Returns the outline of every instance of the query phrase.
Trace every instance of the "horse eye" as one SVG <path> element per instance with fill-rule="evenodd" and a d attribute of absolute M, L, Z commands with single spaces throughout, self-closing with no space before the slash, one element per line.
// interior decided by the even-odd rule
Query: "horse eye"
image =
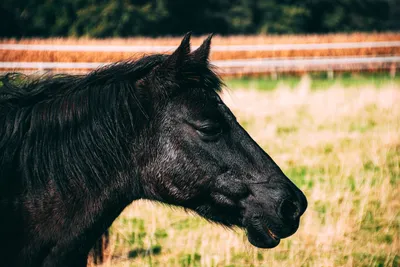
<path fill-rule="evenodd" d="M 218 125 L 204 125 L 206 126 L 199 127 L 197 130 L 198 134 L 202 137 L 201 138 L 207 141 L 214 141 L 218 139 L 218 138 L 222 133 L 222 128 Z"/>

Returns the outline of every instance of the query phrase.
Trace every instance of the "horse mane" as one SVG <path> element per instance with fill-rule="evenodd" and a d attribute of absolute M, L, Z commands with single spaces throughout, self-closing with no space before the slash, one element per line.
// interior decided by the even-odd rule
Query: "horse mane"
<path fill-rule="evenodd" d="M 62 193 L 79 188 L 84 190 L 88 193 L 95 188 L 100 188 L 116 175 L 126 174 L 126 170 L 135 169 L 132 165 L 132 140 L 137 137 L 148 117 L 147 112 L 151 105 L 148 95 L 157 89 L 147 77 L 161 67 L 168 57 L 164 55 L 153 55 L 134 61 L 128 61 L 111 64 L 85 75 L 57 75 L 34 78 L 17 73 L 5 75 L 0 80 L 0 121 L 0 192 L 6 194 L 11 189 L 30 191 L 42 190 L 51 183 Z M 201 83 L 203 87 L 218 91 L 221 86 L 221 81 L 208 65 L 198 64 L 193 60 L 188 60 L 183 68 L 179 69 L 181 79 L 177 84 L 181 89 L 193 84 Z M 151 85 L 146 87 L 141 86 L 145 82 Z M 164 96 L 169 94 L 160 92 Z"/>
<path fill-rule="evenodd" d="M 165 60 L 165 55 L 155 55 L 144 57 L 137 61 L 124 61 L 110 64 L 93 71 L 86 75 L 73 75 L 65 74 L 47 75 L 36 77 L 30 77 L 20 73 L 9 73 L 2 77 L 1 81 L 3 85 L 0 90 L 0 104 L 5 104 L 6 102 L 20 106 L 34 105 L 41 101 L 49 100 L 53 100 L 57 98 L 70 96 L 76 93 L 80 93 L 95 86 L 107 85 L 118 82 L 131 82 L 139 79 L 145 75 L 156 66 Z"/>

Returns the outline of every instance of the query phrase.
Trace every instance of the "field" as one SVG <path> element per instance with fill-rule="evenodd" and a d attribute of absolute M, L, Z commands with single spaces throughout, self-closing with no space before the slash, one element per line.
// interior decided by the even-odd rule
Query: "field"
<path fill-rule="evenodd" d="M 301 77 L 280 75 L 275 79 L 263 77 L 255 78 L 232 78 L 226 81 L 227 87 L 222 94 L 223 98 L 249 133 L 272 157 L 287 175 L 305 192 L 310 205 L 302 219 L 298 232 L 293 236 L 283 240 L 277 248 L 270 250 L 256 249 L 249 244 L 243 231 L 239 229 L 230 230 L 208 222 L 179 208 L 173 208 L 146 201 L 138 201 L 127 207 L 110 229 L 110 242 L 103 267 L 142 266 L 222 266 L 226 267 L 257 266 L 400 266 L 400 77 L 378 72 L 372 74 L 352 73 L 335 73 L 335 79 L 329 79 L 325 73 L 316 73 Z M 400 41 L 400 33 L 364 34 L 344 34 L 292 36 L 255 36 L 215 37 L 212 45 L 310 43 L 380 41 Z M 10 51 L 0 50 L 0 61 L 105 62 L 141 57 L 141 53 L 117 53 Z M 212 60 L 242 58 L 269 57 L 348 56 L 378 56 L 400 55 L 400 48 L 380 48 L 376 49 L 349 49 L 339 50 L 252 52 L 212 52 Z M 180 38 L 138 38 L 97 40 L 68 38 L 64 39 L 2 39 L 0 43 L 12 43 L 90 45 L 178 45 Z M 192 45 L 199 45 L 203 37 L 192 38 Z"/>
<path fill-rule="evenodd" d="M 276 36 L 272 35 L 258 36 L 232 36 L 228 37 L 216 36 L 213 39 L 213 45 L 278 44 L 315 43 L 355 42 L 400 41 L 400 33 L 377 33 L 373 34 L 359 33 L 353 33 L 351 34 L 302 35 L 290 35 Z M 377 56 L 400 55 L 400 47 L 387 47 L 383 48 L 336 49 L 301 51 L 296 50 L 280 51 L 217 51 L 211 53 L 211 60 L 243 59 L 251 58 L 288 57 L 355 56 Z M 0 50 L 0 61 L 30 61 L 53 62 L 112 62 L 122 60 L 140 58 L 144 53 L 116 52 L 79 52 L 57 51 L 10 51 Z M 182 37 L 176 37 L 174 38 L 134 38 L 120 39 L 116 38 L 110 39 L 90 39 L 84 38 L 76 39 L 72 38 L 34 39 L 0 39 L 0 43 L 39 44 L 87 45 L 145 45 L 149 46 L 154 45 L 166 45 L 177 46 Z M 200 45 L 205 36 L 201 37 L 192 37 L 192 45 Z M 168 53 L 172 51 L 164 51 Z"/>
<path fill-rule="evenodd" d="M 275 81 L 263 78 L 255 79 L 235 79 L 226 81 L 229 87 L 222 94 L 223 98 L 237 116 L 240 122 L 260 145 L 269 153 L 288 176 L 305 192 L 310 205 L 302 219 L 298 232 L 293 236 L 283 240 L 277 248 L 270 250 L 254 249 L 248 242 L 242 230 L 238 229 L 230 230 L 210 223 L 181 209 L 144 201 L 135 202 L 124 211 L 111 228 L 110 245 L 104 266 L 231 266 L 399 266 L 400 262 L 400 78 L 393 79 L 385 74 L 372 76 L 350 75 L 327 81 L 320 77 L 285 78 Z"/>

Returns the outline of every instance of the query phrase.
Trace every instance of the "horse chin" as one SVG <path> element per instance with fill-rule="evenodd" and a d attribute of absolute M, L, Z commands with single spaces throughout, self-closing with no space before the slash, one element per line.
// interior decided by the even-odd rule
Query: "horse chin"
<path fill-rule="evenodd" d="M 260 220 L 255 220 L 250 222 L 245 225 L 245 228 L 247 232 L 247 236 L 250 243 L 256 247 L 261 248 L 273 248 L 277 246 L 280 242 L 280 238 L 269 229 L 265 223 Z"/>

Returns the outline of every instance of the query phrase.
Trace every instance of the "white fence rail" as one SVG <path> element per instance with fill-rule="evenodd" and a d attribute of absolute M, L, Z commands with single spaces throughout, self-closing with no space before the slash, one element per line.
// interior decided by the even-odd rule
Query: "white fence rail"
<path fill-rule="evenodd" d="M 327 70 L 331 71 L 348 70 L 381 69 L 396 69 L 400 68 L 400 56 L 392 56 L 388 57 L 339 57 L 301 58 L 271 58 L 255 59 L 233 60 L 218 60 L 210 62 L 219 69 L 217 70 L 222 74 L 246 73 L 261 72 L 274 72 L 297 71 L 320 71 Z M 15 70 L 28 70 L 49 71 L 53 70 L 60 71 L 86 71 L 110 64 L 102 62 L 95 63 L 87 62 L 0 62 L 0 69 Z"/>
<path fill-rule="evenodd" d="M 276 44 L 254 45 L 215 45 L 212 47 L 212 51 L 277 51 L 300 50 L 312 50 L 335 49 L 345 49 L 368 48 L 400 47 L 400 41 L 386 41 L 382 42 L 359 42 L 337 43 L 321 43 L 317 44 L 313 43 L 307 44 Z M 139 52 L 156 53 L 173 51 L 178 46 L 144 46 L 100 45 L 56 45 L 42 44 L 44 45 L 36 44 L 0 44 L 0 50 L 41 51 L 64 51 L 87 52 Z M 195 50 L 197 47 L 193 47 Z"/>

